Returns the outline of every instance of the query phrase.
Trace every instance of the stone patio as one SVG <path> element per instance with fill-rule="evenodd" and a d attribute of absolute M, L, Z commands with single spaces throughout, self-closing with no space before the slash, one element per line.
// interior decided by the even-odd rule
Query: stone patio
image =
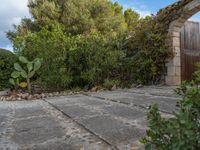
<path fill-rule="evenodd" d="M 173 87 L 143 87 L 145 88 L 110 91 L 94 93 L 89 93 L 71 96 L 51 98 L 42 100 L 32 101 L 6 102 L 0 102 L 0 150 L 79 150 L 118 150 L 143 149 L 138 140 L 145 134 L 145 130 L 147 127 L 147 120 L 146 115 L 148 106 L 155 102 L 159 104 L 160 112 L 164 115 L 171 115 L 172 112 L 176 110 L 175 105 L 180 98 L 173 91 Z"/>

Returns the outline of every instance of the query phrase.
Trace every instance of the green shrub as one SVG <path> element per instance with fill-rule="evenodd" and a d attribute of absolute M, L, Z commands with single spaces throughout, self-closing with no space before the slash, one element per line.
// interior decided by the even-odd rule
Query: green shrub
<path fill-rule="evenodd" d="M 39 72 L 39 76 L 41 80 L 48 88 L 61 89 L 77 87 L 83 87 L 86 85 L 92 86 L 95 85 L 103 84 L 105 79 L 112 79 L 119 75 L 116 73 L 121 65 L 121 61 L 125 55 L 123 52 L 117 49 L 113 48 L 111 39 L 97 32 L 94 32 L 76 36 L 70 36 L 65 34 L 62 27 L 58 24 L 51 27 L 53 28 L 43 28 L 40 32 L 29 35 L 25 37 L 17 37 L 15 40 L 15 47 L 18 52 L 24 56 L 30 59 L 37 58 L 43 58 L 43 63 L 42 67 Z"/>
<path fill-rule="evenodd" d="M 106 79 L 103 84 L 103 87 L 110 90 L 110 88 L 111 90 L 113 86 L 119 86 L 120 84 L 121 83 L 117 80 L 112 80 Z"/>
<path fill-rule="evenodd" d="M 130 62 L 127 64 L 130 64 L 133 69 L 129 69 L 130 65 L 127 66 L 127 70 L 130 70 L 130 73 L 133 78 L 134 81 L 143 84 L 155 84 L 159 83 L 162 79 L 162 76 L 166 73 L 166 69 L 165 65 L 166 63 L 166 59 L 170 57 L 171 53 L 169 50 L 168 46 L 166 44 L 166 37 L 168 37 L 164 34 L 160 33 L 157 27 L 157 23 L 155 22 L 153 17 L 147 17 L 143 19 L 138 20 L 137 27 L 135 27 L 135 31 L 131 34 L 130 34 L 128 39 L 124 41 L 125 45 L 124 48 L 126 51 L 127 57 Z"/>
<path fill-rule="evenodd" d="M 73 50 L 73 49 L 76 45 L 76 37 L 72 37 L 65 35 L 62 29 L 62 27 L 57 24 L 51 28 L 51 29 L 47 27 L 43 28 L 41 31 L 34 34 L 30 34 L 24 37 L 25 36 L 15 38 L 14 44 L 16 52 L 26 57 L 31 60 L 35 58 L 43 58 L 43 64 L 38 72 L 38 77 L 37 77 L 42 83 L 45 86 L 51 90 L 57 90 L 70 87 L 72 80 L 72 76 L 70 70 L 66 65 L 66 61 L 68 54 L 69 50 Z"/>
<path fill-rule="evenodd" d="M 15 71 L 13 73 L 12 71 L 10 82 L 11 83 L 15 86 L 16 86 L 15 78 L 16 79 L 19 81 L 18 79 L 21 77 L 26 80 L 27 88 L 28 88 L 28 92 L 31 93 L 32 91 L 31 84 L 31 80 L 39 69 L 40 69 L 41 65 L 41 59 L 37 58 L 32 61 L 30 61 L 26 58 L 22 56 L 21 57 L 20 55 L 19 60 L 21 64 L 17 63 L 14 64 Z M 25 67 L 23 66 L 22 68 L 22 65 L 25 65 Z M 20 82 L 16 83 L 19 84 L 19 83 Z"/>
<path fill-rule="evenodd" d="M 194 75 L 195 79 L 193 82 L 195 82 L 198 86 L 200 83 L 200 62 L 199 62 L 195 64 L 196 68 L 196 70 L 193 75 Z"/>
<path fill-rule="evenodd" d="M 126 40 L 122 40 L 126 37 L 115 37 L 102 34 L 96 31 L 89 32 L 79 35 L 73 36 L 66 34 L 63 28 L 60 24 L 53 24 L 50 26 L 42 28 L 39 32 L 33 34 L 31 33 L 25 36 L 16 37 L 14 41 L 15 50 L 30 59 L 37 58 L 44 58 L 44 63 L 39 74 L 41 80 L 48 88 L 59 89 L 71 88 L 79 86 L 79 87 L 99 85 L 103 84 L 105 79 L 111 80 L 119 80 L 123 86 L 129 86 L 133 83 L 146 84 L 155 84 L 160 82 L 165 71 L 165 66 L 166 58 L 170 57 L 167 47 L 164 42 L 165 36 L 156 31 L 156 25 L 152 22 L 152 18 L 148 17 L 144 19 L 138 20 L 138 27 L 134 21 L 134 26 L 131 30 L 136 29 L 133 35 L 125 35 L 131 37 Z"/>
<path fill-rule="evenodd" d="M 165 118 L 161 117 L 161 115 L 158 111 L 157 105 L 150 106 L 150 110 L 148 115 L 149 125 L 149 130 L 148 128 L 146 137 L 141 140 L 142 144 L 143 142 L 146 150 L 155 150 L 153 149 L 160 150 L 199 150 L 200 148 L 200 88 L 194 84 L 196 82 L 193 82 L 189 84 L 184 83 L 186 84 L 181 85 L 181 87 L 177 89 L 177 93 L 181 94 L 183 96 L 183 100 L 179 101 L 177 105 L 179 109 L 175 114 L 174 112 L 174 116 L 170 118 Z"/>
<path fill-rule="evenodd" d="M 70 52 L 68 60 L 68 67 L 71 68 L 72 74 L 77 77 L 73 80 L 75 85 L 91 85 L 89 86 L 99 85 L 103 84 L 105 79 L 113 79 L 117 78 L 118 74 L 116 74 L 116 73 L 121 65 L 121 60 L 123 59 L 124 55 L 122 51 L 113 49 L 113 48 L 110 44 L 109 40 L 104 36 L 98 33 L 93 33 L 91 34 L 86 36 L 82 36 L 80 37 L 80 41 L 78 42 L 78 46 L 75 50 L 71 51 Z"/>
<path fill-rule="evenodd" d="M 0 90 L 4 89 L 5 88 L 9 88 L 11 86 L 9 82 L 10 75 L 14 69 L 13 66 L 13 64 L 17 61 L 17 57 L 11 52 L 3 49 L 0 49 Z"/>

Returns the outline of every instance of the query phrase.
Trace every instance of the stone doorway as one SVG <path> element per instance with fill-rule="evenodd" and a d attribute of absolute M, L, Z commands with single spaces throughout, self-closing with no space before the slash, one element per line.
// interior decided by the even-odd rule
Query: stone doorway
<path fill-rule="evenodd" d="M 183 66 L 181 64 L 181 49 L 180 34 L 181 30 L 184 25 L 184 24 L 189 18 L 195 14 L 200 11 L 200 0 L 179 0 L 179 1 L 172 5 L 165 8 L 167 16 L 174 16 L 169 23 L 168 32 L 170 38 L 169 43 L 174 55 L 173 54 L 173 58 L 169 59 L 168 63 L 166 64 L 167 68 L 167 74 L 165 78 L 166 84 L 169 85 L 177 85 L 181 84 L 183 74 L 181 72 Z"/>

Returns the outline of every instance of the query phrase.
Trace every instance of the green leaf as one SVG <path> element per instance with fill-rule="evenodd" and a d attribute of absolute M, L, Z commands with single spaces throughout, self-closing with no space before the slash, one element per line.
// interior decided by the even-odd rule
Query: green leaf
<path fill-rule="evenodd" d="M 23 63 L 29 63 L 29 62 L 25 57 L 21 56 L 20 55 L 19 60 Z"/>
<path fill-rule="evenodd" d="M 33 65 L 30 61 L 27 65 L 28 70 L 29 72 L 33 69 Z"/>
<path fill-rule="evenodd" d="M 9 79 L 9 82 L 13 85 L 15 86 L 15 82 L 14 79 L 10 78 L 12 79 Z"/>
<path fill-rule="evenodd" d="M 35 72 L 36 71 L 33 71 L 28 74 L 28 78 L 32 78 L 34 76 Z"/>
<path fill-rule="evenodd" d="M 15 62 L 14 67 L 17 71 L 22 71 L 23 70 L 21 66 L 17 63 L 16 64 Z"/>
<path fill-rule="evenodd" d="M 149 143 L 148 142 L 145 146 L 145 150 L 152 150 L 151 144 Z"/>
<path fill-rule="evenodd" d="M 20 73 L 23 78 L 27 78 L 28 77 L 26 72 L 24 70 L 20 72 Z"/>
<path fill-rule="evenodd" d="M 41 66 L 41 62 L 40 61 L 36 61 L 34 64 L 34 71 L 37 71 Z"/>
<path fill-rule="evenodd" d="M 11 74 L 12 78 L 18 78 L 20 76 L 20 72 L 16 71 L 15 71 Z"/>
<path fill-rule="evenodd" d="M 36 62 L 41 60 L 39 58 L 35 58 L 33 62 L 35 63 Z"/>

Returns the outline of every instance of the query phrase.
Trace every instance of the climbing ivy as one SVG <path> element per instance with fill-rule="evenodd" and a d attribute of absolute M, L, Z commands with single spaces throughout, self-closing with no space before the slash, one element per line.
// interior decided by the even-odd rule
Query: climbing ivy
<path fill-rule="evenodd" d="M 155 18 L 155 22 L 159 23 L 158 24 L 158 28 L 161 32 L 162 33 L 167 33 L 169 28 L 170 23 L 174 21 L 180 17 L 183 13 L 184 11 L 184 7 L 190 2 L 192 1 L 190 0 L 180 0 L 175 3 L 165 8 L 160 10 L 157 14 Z"/>

